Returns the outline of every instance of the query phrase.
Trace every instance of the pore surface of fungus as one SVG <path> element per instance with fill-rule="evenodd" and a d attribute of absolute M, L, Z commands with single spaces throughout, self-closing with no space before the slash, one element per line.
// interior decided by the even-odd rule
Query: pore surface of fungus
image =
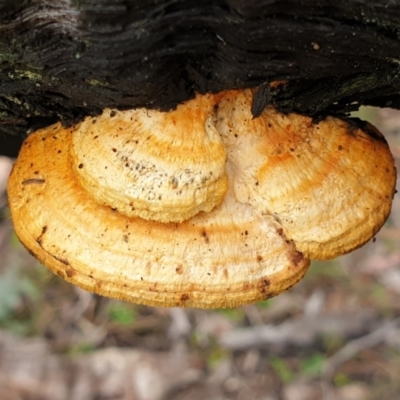
<path fill-rule="evenodd" d="M 229 162 L 234 168 L 233 182 L 235 195 L 239 201 L 253 205 L 261 214 L 273 216 L 280 223 L 288 237 L 296 243 L 296 247 L 308 257 L 314 259 L 329 259 L 348 252 L 365 243 L 378 231 L 390 213 L 396 180 L 394 161 L 384 137 L 371 124 L 363 130 L 340 119 L 329 117 L 316 124 L 311 118 L 293 113 L 283 114 L 269 106 L 258 118 L 253 118 L 250 111 L 252 96 L 251 90 L 228 93 L 219 103 L 217 127 L 225 142 Z"/>

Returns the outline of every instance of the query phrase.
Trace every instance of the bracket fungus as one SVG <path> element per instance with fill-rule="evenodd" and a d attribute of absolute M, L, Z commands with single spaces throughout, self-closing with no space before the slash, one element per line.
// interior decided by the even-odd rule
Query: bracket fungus
<path fill-rule="evenodd" d="M 259 118 L 253 119 L 250 109 L 252 102 L 252 93 L 248 90 L 228 93 L 219 103 L 217 127 L 226 146 L 229 161 L 234 167 L 233 183 L 235 195 L 238 201 L 251 204 L 262 214 L 272 215 L 281 225 L 288 238 L 294 241 L 298 250 L 311 259 L 330 259 L 346 253 L 362 245 L 375 235 L 389 215 L 395 190 L 396 176 L 394 161 L 383 135 L 374 127 L 368 124 L 362 129 L 338 118 L 328 117 L 318 123 L 313 122 L 312 118 L 293 113 L 283 114 L 268 106 Z"/>
<path fill-rule="evenodd" d="M 74 132 L 71 150 L 72 150 L 75 170 L 82 185 L 99 204 L 109 205 L 129 217 L 135 216 L 163 222 L 182 222 L 202 211 L 210 211 L 224 198 L 228 185 L 225 169 L 226 154 L 221 138 L 212 121 L 213 109 L 220 96 L 216 95 L 206 95 L 196 97 L 168 113 L 143 108 L 122 112 L 107 109 L 100 117 L 84 120 Z"/>
<path fill-rule="evenodd" d="M 389 214 L 395 186 L 394 160 L 382 135 L 373 128 L 361 130 L 344 121 L 329 117 L 316 124 L 311 118 L 293 114 L 284 115 L 269 107 L 255 120 L 251 115 L 252 91 L 246 90 L 199 96 L 169 113 L 141 109 L 129 111 L 105 110 L 100 117 L 89 118 L 74 127 L 65 128 L 57 124 L 31 134 L 25 142 L 11 174 L 8 189 L 11 211 L 17 235 L 32 254 L 53 271 L 68 281 L 98 294 L 149 305 L 214 308 L 233 307 L 272 297 L 294 285 L 306 272 L 311 258 L 325 259 L 345 253 L 363 244 L 375 234 Z"/>

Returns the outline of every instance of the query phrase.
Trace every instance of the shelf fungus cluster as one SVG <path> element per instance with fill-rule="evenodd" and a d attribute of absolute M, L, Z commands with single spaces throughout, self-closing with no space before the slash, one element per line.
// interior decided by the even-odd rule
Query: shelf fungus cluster
<path fill-rule="evenodd" d="M 148 305 L 194 307 L 233 307 L 272 297 L 293 286 L 306 273 L 310 259 L 329 259 L 348 252 L 364 244 L 379 230 L 389 214 L 394 193 L 396 172 L 393 158 L 383 137 L 374 127 L 367 125 L 362 129 L 346 121 L 329 117 L 317 123 L 307 116 L 280 113 L 268 106 L 258 119 L 251 115 L 252 91 L 244 90 L 196 97 L 168 113 L 143 109 L 125 111 L 105 110 L 101 116 L 87 119 L 73 128 L 64 128 L 59 123 L 38 131 L 28 137 L 14 166 L 8 188 L 11 210 L 17 235 L 32 254 L 53 271 L 68 281 L 98 294 Z"/>

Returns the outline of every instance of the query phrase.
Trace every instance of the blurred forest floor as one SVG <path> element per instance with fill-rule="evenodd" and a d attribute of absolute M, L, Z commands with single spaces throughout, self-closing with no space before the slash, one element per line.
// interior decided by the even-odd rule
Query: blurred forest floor
<path fill-rule="evenodd" d="M 0 223 L 0 400 L 375 400 L 400 400 L 400 194 L 395 199 L 392 213 L 384 228 L 364 248 L 330 262 L 313 263 L 305 279 L 289 291 L 271 300 L 231 310 L 163 309 L 133 305 L 96 296 L 66 283 L 54 275 L 27 254 L 13 234 L 4 196 L 0 200 L 3 217 Z M 388 109 L 367 108 L 357 114 L 378 126 L 387 138 L 400 170 L 400 112 Z M 0 189 L 4 184 L 8 161 L 0 159 Z"/>

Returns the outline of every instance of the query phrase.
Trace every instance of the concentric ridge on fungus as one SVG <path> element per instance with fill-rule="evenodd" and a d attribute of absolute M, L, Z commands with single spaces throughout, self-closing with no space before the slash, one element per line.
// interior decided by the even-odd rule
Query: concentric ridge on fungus
<path fill-rule="evenodd" d="M 96 293 L 148 305 L 194 307 L 232 307 L 272 297 L 289 288 L 302 278 L 310 264 L 308 258 L 327 258 L 342 254 L 362 244 L 376 233 L 389 214 L 395 185 L 394 161 L 383 138 L 376 131 L 373 136 L 333 117 L 314 125 L 310 118 L 294 114 L 283 115 L 269 107 L 257 120 L 250 115 L 251 91 L 233 91 L 222 94 L 199 96 L 170 113 L 152 112 L 143 110 L 123 111 L 106 110 L 101 117 L 89 118 L 74 128 L 63 128 L 59 123 L 28 136 L 10 177 L 8 191 L 16 233 L 24 244 L 43 264 L 68 281 Z"/>

